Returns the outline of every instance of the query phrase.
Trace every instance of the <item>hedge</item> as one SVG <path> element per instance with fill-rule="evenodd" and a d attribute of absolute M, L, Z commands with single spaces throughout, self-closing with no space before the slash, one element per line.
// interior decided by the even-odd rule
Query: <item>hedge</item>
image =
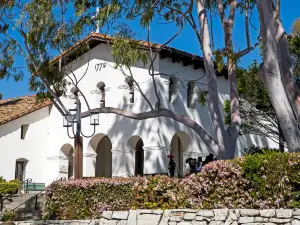
<path fill-rule="evenodd" d="M 46 199 L 44 206 L 43 214 L 45 219 L 77 219 L 98 218 L 104 210 L 154 209 L 190 208 L 199 209 L 224 208 L 291 208 L 300 206 L 300 153 L 281 153 L 274 151 L 268 151 L 263 154 L 258 154 L 248 155 L 242 158 L 226 161 L 215 161 L 210 163 L 203 167 L 201 173 L 195 174 L 183 179 L 171 178 L 165 176 L 121 178 L 98 178 L 78 180 L 59 181 L 49 186 L 46 190 Z"/>
<path fill-rule="evenodd" d="M 96 178 L 94 179 L 71 180 L 65 181 L 59 181 L 51 184 L 46 190 L 46 199 L 44 206 L 43 217 L 50 219 L 54 218 L 65 219 L 82 219 L 99 217 L 104 210 L 128 210 L 131 206 L 132 199 L 134 198 L 132 193 L 133 179 L 117 178 L 112 179 L 106 178 Z"/>
<path fill-rule="evenodd" d="M 17 193 L 18 190 L 21 184 L 22 183 L 18 180 L 12 180 L 8 182 L 4 179 L 2 178 L 4 177 L 0 177 L 0 196 L 2 196 L 8 194 L 12 194 Z"/>

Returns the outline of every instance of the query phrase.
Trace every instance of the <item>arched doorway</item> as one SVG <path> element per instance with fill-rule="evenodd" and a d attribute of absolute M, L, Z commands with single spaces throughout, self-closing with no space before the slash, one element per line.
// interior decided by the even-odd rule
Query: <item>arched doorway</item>
<path fill-rule="evenodd" d="M 111 153 L 112 148 L 112 144 L 109 137 L 107 135 L 103 134 L 96 134 L 90 141 L 90 145 L 97 155 L 96 157 L 95 170 L 95 176 L 98 177 L 111 177 L 112 175 L 112 151 Z"/>
<path fill-rule="evenodd" d="M 67 178 L 69 179 L 69 178 L 73 177 L 74 171 L 74 150 L 72 145 L 70 144 L 64 144 L 61 148 L 60 150 L 63 155 L 67 157 L 67 163 L 64 162 L 59 164 L 61 165 L 60 169 L 60 173 L 63 174 L 67 174 Z"/>
<path fill-rule="evenodd" d="M 182 177 L 184 174 L 183 165 L 184 167 L 184 158 L 183 156 L 184 152 L 187 148 L 190 143 L 190 138 L 188 134 L 184 132 L 181 131 L 174 134 L 174 135 L 171 142 L 171 153 L 174 157 L 174 160 L 176 164 L 175 175 L 179 177 Z"/>
<path fill-rule="evenodd" d="M 22 182 L 24 182 L 25 178 L 26 166 L 29 161 L 27 159 L 23 158 L 20 158 L 16 160 L 15 171 L 15 179 L 17 179 L 21 181 Z"/>
<path fill-rule="evenodd" d="M 140 175 L 138 176 L 143 176 L 144 172 L 144 151 L 143 146 L 144 146 L 142 138 L 138 136 L 132 136 L 128 141 L 127 143 L 128 147 L 135 150 L 135 173 L 134 171 L 135 176 Z"/>

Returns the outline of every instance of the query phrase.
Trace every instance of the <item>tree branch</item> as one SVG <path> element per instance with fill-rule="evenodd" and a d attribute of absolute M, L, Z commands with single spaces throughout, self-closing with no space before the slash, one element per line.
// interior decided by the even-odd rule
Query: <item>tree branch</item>
<path fill-rule="evenodd" d="M 245 31 L 247 43 L 247 48 L 250 48 L 251 47 L 251 43 L 249 31 L 249 17 L 248 12 L 249 8 L 249 4 L 248 0 L 247 0 L 245 4 L 246 4 L 245 7 Z"/>
<path fill-rule="evenodd" d="M 151 63 L 149 67 L 149 71 L 148 69 L 150 75 L 151 75 L 154 88 L 155 93 L 157 100 L 157 108 L 159 109 L 161 104 L 160 103 L 160 98 L 158 92 L 156 83 L 154 75 L 154 60 L 152 56 L 152 50 L 150 42 L 150 24 L 148 24 L 148 28 L 147 39 L 148 44 L 150 53 L 150 57 Z"/>
<path fill-rule="evenodd" d="M 115 114 L 123 116 L 131 119 L 138 120 L 143 120 L 153 118 L 162 117 L 166 117 L 172 119 L 185 125 L 189 127 L 197 133 L 207 146 L 209 146 L 216 154 L 218 150 L 218 148 L 217 144 L 213 137 L 207 134 L 207 132 L 198 124 L 196 122 L 185 116 L 176 114 L 171 111 L 167 109 L 162 109 L 140 113 L 135 113 L 116 108 L 108 107 L 101 107 L 103 108 L 98 108 L 88 111 L 82 113 L 81 116 L 83 118 L 88 117 L 93 113 Z"/>
<path fill-rule="evenodd" d="M 53 92 L 47 82 L 40 76 L 39 77 L 48 90 L 54 98 L 59 104 L 61 108 L 60 109 L 62 110 L 58 110 L 61 112 L 62 111 L 66 114 L 68 114 L 68 111 L 60 100 L 57 96 L 56 93 Z M 26 34 L 22 31 L 18 29 L 18 31 L 24 39 L 24 44 L 26 49 L 35 69 L 36 74 L 38 75 L 39 74 L 39 70 L 31 54 L 31 52 L 28 45 Z"/>
<path fill-rule="evenodd" d="M 228 21 L 230 32 L 232 32 L 232 30 L 234 22 L 235 17 L 236 5 L 236 0 L 231 0 L 230 6 L 231 5 L 229 14 Z"/>
<path fill-rule="evenodd" d="M 274 14 L 275 20 L 279 19 L 280 17 L 280 0 L 276 0 L 275 10 Z"/>
<path fill-rule="evenodd" d="M 255 43 L 252 47 L 247 47 L 247 48 L 240 51 L 234 54 L 238 57 L 236 58 L 240 58 L 244 56 L 256 48 L 259 44 L 259 42 Z"/>
<path fill-rule="evenodd" d="M 220 15 L 221 21 L 223 28 L 224 30 L 226 27 L 226 21 L 227 23 L 225 13 L 223 5 L 223 1 L 222 0 L 218 0 L 218 10 Z"/>

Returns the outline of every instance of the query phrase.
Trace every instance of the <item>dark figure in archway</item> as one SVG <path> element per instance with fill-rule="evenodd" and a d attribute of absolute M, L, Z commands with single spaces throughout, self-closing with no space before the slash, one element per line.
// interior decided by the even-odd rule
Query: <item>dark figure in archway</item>
<path fill-rule="evenodd" d="M 196 173 L 197 173 L 201 172 L 203 164 L 202 159 L 202 157 L 198 157 L 197 165 L 196 169 Z"/>
<path fill-rule="evenodd" d="M 170 177 L 174 177 L 175 172 L 176 164 L 174 160 L 174 156 L 172 155 L 168 155 L 169 160 L 170 158 L 168 168 L 170 175 Z"/>
<path fill-rule="evenodd" d="M 191 173 L 195 173 L 196 172 L 197 164 L 197 160 L 192 158 L 188 159 L 190 160 L 189 163 L 190 163 Z"/>
<path fill-rule="evenodd" d="M 215 161 L 214 156 L 213 154 L 209 154 L 208 157 L 207 155 L 203 164 L 204 165 L 205 165 L 213 161 Z"/>
<path fill-rule="evenodd" d="M 136 145 L 135 163 L 135 173 L 136 177 L 137 175 L 139 176 L 143 176 L 144 170 L 144 154 L 143 143 L 142 139 L 139 139 Z"/>

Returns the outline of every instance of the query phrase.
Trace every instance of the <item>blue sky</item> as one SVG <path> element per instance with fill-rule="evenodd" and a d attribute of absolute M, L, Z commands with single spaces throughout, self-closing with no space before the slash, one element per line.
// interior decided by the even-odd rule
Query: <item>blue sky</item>
<path fill-rule="evenodd" d="M 171 43 L 168 45 L 194 54 L 202 55 L 199 44 L 194 33 L 190 28 L 186 27 L 178 37 Z M 28 89 L 28 72 L 22 81 L 16 83 L 11 79 L 6 79 L 0 80 L 0 91 L 3 95 L 3 99 L 31 94 Z M 293 21 L 300 16 L 300 0 L 286 0 L 281 2 L 281 16 L 286 32 L 290 32 Z M 177 27 L 164 24 L 153 23 L 151 27 L 151 42 L 163 43 L 169 39 L 176 31 Z M 241 49 L 245 48 L 246 44 L 244 28 L 244 18 L 237 14 L 234 32 L 234 45 L 236 49 Z M 217 16 L 213 21 L 213 27 L 215 43 L 216 48 L 224 46 L 224 41 L 222 27 Z M 240 60 L 240 65 L 245 67 L 254 59 L 259 59 L 259 51 L 257 49 Z M 131 22 L 130 25 L 136 33 L 136 39 L 144 40 L 148 32 L 138 26 L 136 22 Z M 259 30 L 257 10 L 254 10 L 252 17 L 252 24 Z M 252 43 L 254 43 L 258 33 L 255 29 L 251 29 L 251 33 Z"/>

